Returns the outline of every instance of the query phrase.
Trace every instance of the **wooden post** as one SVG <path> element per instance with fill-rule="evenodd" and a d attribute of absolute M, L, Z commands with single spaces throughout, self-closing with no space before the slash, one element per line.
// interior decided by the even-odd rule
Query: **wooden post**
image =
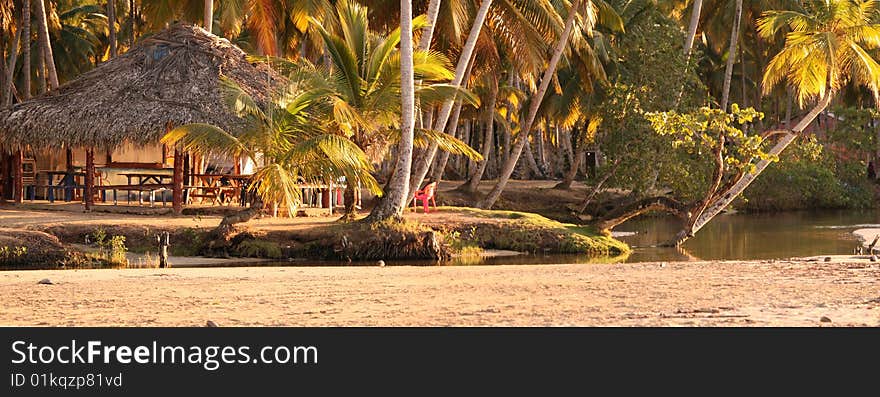
<path fill-rule="evenodd" d="M 13 195 L 15 204 L 20 204 L 23 199 L 24 190 L 23 181 L 23 154 L 22 150 L 16 150 L 14 157 L 14 182 Z"/>
<path fill-rule="evenodd" d="M 168 248 L 170 245 L 170 238 L 168 232 L 164 232 L 164 234 L 158 234 L 157 237 L 159 244 L 159 267 L 164 268 L 168 267 Z"/>
<path fill-rule="evenodd" d="M 94 156 L 94 148 L 86 148 L 86 168 L 84 186 L 84 194 L 85 210 L 90 212 L 94 204 L 94 197 L 95 193 L 94 188 L 95 171 Z"/>
<path fill-rule="evenodd" d="M 8 170 L 7 161 L 8 157 L 4 149 L 0 149 L 0 203 L 6 203 L 6 193 L 7 189 L 6 187 L 8 179 Z"/>
<path fill-rule="evenodd" d="M 179 215 L 182 213 L 183 201 L 183 157 L 179 149 L 175 149 L 174 155 L 172 187 L 173 193 L 173 210 L 175 214 Z"/>
<path fill-rule="evenodd" d="M 190 153 L 184 153 L 184 166 L 183 170 L 184 180 L 184 185 L 192 185 L 192 176 L 191 157 Z"/>

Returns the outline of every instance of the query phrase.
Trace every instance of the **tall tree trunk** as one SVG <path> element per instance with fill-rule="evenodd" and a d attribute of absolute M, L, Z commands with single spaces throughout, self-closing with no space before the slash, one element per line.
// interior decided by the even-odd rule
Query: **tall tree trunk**
<path fill-rule="evenodd" d="M 368 218 L 370 222 L 374 222 L 402 216 L 403 208 L 407 205 L 410 194 L 409 188 L 412 159 L 415 118 L 414 72 L 413 67 L 412 6 L 411 0 L 401 0 L 400 30 L 401 34 L 400 48 L 401 88 L 401 137 L 398 147 L 397 163 L 392 178 L 389 182 L 385 197 L 372 211 Z M 348 198 L 346 198 L 346 206 L 348 206 Z"/>
<path fill-rule="evenodd" d="M 542 174 L 546 177 L 550 177 L 548 171 L 550 167 L 549 167 L 547 159 L 547 151 L 545 143 L 544 134 L 541 130 L 535 136 L 536 147 L 535 148 L 537 155 L 538 168 L 540 169 Z M 548 122 L 545 131 L 550 131 Z"/>
<path fill-rule="evenodd" d="M 343 193 L 344 207 L 344 212 L 340 220 L 346 222 L 355 220 L 357 215 L 357 196 L 359 187 L 357 181 L 347 181 L 346 187 Z M 328 201 L 332 208 L 332 199 Z M 334 194 L 329 189 L 327 194 Z"/>
<path fill-rule="evenodd" d="M 11 44 L 10 56 L 8 66 L 6 72 L 7 73 L 5 83 L 2 94 L 2 101 L 0 101 L 0 107 L 12 105 L 13 90 L 15 79 L 15 71 L 19 50 L 19 44 L 21 40 L 21 25 L 24 23 L 21 21 Z"/>
<path fill-rule="evenodd" d="M 726 111 L 728 103 L 733 69 L 735 61 L 739 36 L 739 30 L 741 22 L 741 17 L 743 6 L 742 0 L 736 0 L 736 12 L 734 22 L 733 21 L 728 54 L 728 58 L 726 64 L 722 96 L 720 107 L 721 111 Z"/>
<path fill-rule="evenodd" d="M 674 245 L 679 245 L 697 232 L 739 196 L 772 161 L 762 160 L 756 164 L 753 172 L 744 174 L 734 185 L 717 195 L 715 199 L 710 202 L 700 214 L 693 214 L 697 217 L 689 230 L 682 230 L 675 238 Z M 790 143 L 794 141 L 807 126 L 830 104 L 833 93 L 829 90 L 810 112 L 802 118 L 788 134 L 784 135 L 768 153 L 774 157 L 779 155 Z"/>
<path fill-rule="evenodd" d="M 701 11 L 702 4 L 702 0 L 695 0 L 693 6 L 690 21 L 686 38 L 683 49 L 684 50 L 684 54 L 689 56 L 693 47 L 694 42 L 699 22 Z"/>
<path fill-rule="evenodd" d="M 538 90 L 530 101 L 529 112 L 520 130 L 520 138 L 513 149 L 509 159 L 505 162 L 497 183 L 485 198 L 476 203 L 477 208 L 490 209 L 500 196 L 505 187 L 528 140 L 528 133 L 531 129 L 535 120 L 540 105 L 546 92 L 572 31 L 577 11 L 581 4 L 581 0 L 575 0 L 569 11 L 562 34 L 555 46 L 554 51 L 547 68 L 542 77 Z"/>
<path fill-rule="evenodd" d="M 740 61 L 741 69 L 741 84 L 742 96 L 741 107 L 748 107 L 749 102 L 748 99 L 747 90 L 746 85 L 747 87 L 746 77 L 747 79 L 746 72 L 746 68 L 743 55 L 741 51 Z"/>
<path fill-rule="evenodd" d="M 118 54 L 117 35 L 116 22 L 115 0 L 108 0 L 106 5 L 108 22 L 108 31 L 110 51 L 110 57 L 115 58 Z"/>
<path fill-rule="evenodd" d="M 204 0 L 204 6 L 203 21 L 205 30 L 212 33 L 213 15 L 213 0 Z"/>
<path fill-rule="evenodd" d="M 22 0 L 22 39 L 21 43 L 22 49 L 22 74 L 23 80 L 21 96 L 22 101 L 30 98 L 32 90 L 31 85 L 31 35 L 31 25 L 30 0 Z"/>
<path fill-rule="evenodd" d="M 129 16 L 127 21 L 129 28 L 129 43 L 128 41 L 129 48 L 134 45 L 135 39 L 135 29 L 136 7 L 135 0 L 129 0 Z"/>
<path fill-rule="evenodd" d="M 524 151 L 526 160 L 526 164 L 529 170 L 533 176 L 543 180 L 544 174 L 538 165 L 531 147 L 531 143 L 528 141 L 528 137 L 524 137 L 527 141 L 525 144 Z"/>
<path fill-rule="evenodd" d="M 472 62 L 472 58 L 475 46 L 481 30 L 489 10 L 492 0 L 483 0 L 474 19 L 468 38 L 460 54 L 455 73 L 455 77 L 451 83 L 452 86 L 461 87 L 469 70 L 469 66 Z M 411 192 L 417 190 L 427 174 L 428 169 L 434 158 L 438 149 L 438 145 L 434 143 L 427 150 L 421 158 L 413 164 L 413 170 L 410 185 Z M 439 131 L 444 131 L 452 111 L 455 100 L 454 98 L 445 101 L 434 123 L 434 130 Z"/>
<path fill-rule="evenodd" d="M 450 154 L 448 151 L 444 151 L 439 159 L 434 166 L 435 168 L 432 174 L 432 181 L 439 183 L 441 181 Z M 453 115 L 447 127 L 447 134 L 457 137 L 458 124 L 462 106 L 462 101 L 457 101 Z"/>
<path fill-rule="evenodd" d="M 562 181 L 553 188 L 566 190 L 570 189 L 573 182 L 579 170 L 582 160 L 585 157 L 581 155 L 584 151 L 579 151 L 572 156 L 572 160 L 570 163 L 570 168 L 566 172 Z"/>
<path fill-rule="evenodd" d="M 421 30 L 421 37 L 417 48 L 421 51 L 425 51 L 429 50 L 430 46 L 436 26 L 436 22 L 439 12 L 441 0 L 430 0 L 428 4 L 426 12 L 427 22 L 427 26 Z"/>
<path fill-rule="evenodd" d="M 786 103 L 784 124 L 786 129 L 790 127 L 792 108 L 792 93 L 791 89 L 787 88 L 786 91 Z"/>
<path fill-rule="evenodd" d="M 485 128 L 481 151 L 483 159 L 476 167 L 470 178 L 463 187 L 466 192 L 475 193 L 478 191 L 479 184 L 486 169 L 491 151 L 494 142 L 493 135 L 495 107 L 496 107 L 498 90 L 497 81 L 490 88 L 490 92 L 486 108 L 484 108 L 484 120 Z"/>
<path fill-rule="evenodd" d="M 38 61 L 36 78 L 37 76 L 37 91 L 38 95 L 44 93 L 48 91 L 47 84 L 47 76 L 46 65 L 45 52 L 40 51 L 37 58 Z"/>
<path fill-rule="evenodd" d="M 58 78 L 51 46 L 47 22 L 46 12 L 44 0 L 34 0 L 34 11 L 36 14 L 37 26 L 37 30 L 40 47 L 46 62 L 46 67 L 48 74 L 48 79 L 51 89 L 55 89 L 59 86 L 59 82 Z"/>

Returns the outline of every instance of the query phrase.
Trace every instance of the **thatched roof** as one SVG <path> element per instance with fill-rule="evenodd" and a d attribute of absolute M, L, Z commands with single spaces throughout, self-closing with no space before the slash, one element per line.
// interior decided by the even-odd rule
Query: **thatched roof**
<path fill-rule="evenodd" d="M 237 83 L 258 101 L 267 101 L 272 87 L 282 79 L 265 65 L 248 63 L 245 52 L 228 41 L 193 25 L 178 24 L 141 41 L 128 52 L 103 64 L 55 90 L 5 109 L 0 109 L 0 144 L 12 149 L 30 145 L 35 148 L 90 146 L 110 149 L 126 141 L 137 144 L 154 142 L 163 135 L 168 124 L 177 125 L 195 122 L 209 123 L 233 132 L 242 126 L 241 122 L 223 101 L 219 86 L 220 76 L 226 76 Z"/>

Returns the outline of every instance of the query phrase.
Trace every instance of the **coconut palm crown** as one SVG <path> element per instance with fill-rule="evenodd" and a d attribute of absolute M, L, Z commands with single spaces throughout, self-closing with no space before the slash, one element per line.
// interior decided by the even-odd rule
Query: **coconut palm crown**
<path fill-rule="evenodd" d="M 880 24 L 873 23 L 878 10 L 878 2 L 873 0 L 810 0 L 805 2 L 801 10 L 766 11 L 758 21 L 758 33 L 765 38 L 772 38 L 786 29 L 790 30 L 785 35 L 785 47 L 769 62 L 763 78 L 764 93 L 769 94 L 775 85 L 784 79 L 795 92 L 800 103 L 835 92 L 848 82 L 866 86 L 876 93 L 880 84 L 880 66 L 868 52 L 880 46 Z"/>

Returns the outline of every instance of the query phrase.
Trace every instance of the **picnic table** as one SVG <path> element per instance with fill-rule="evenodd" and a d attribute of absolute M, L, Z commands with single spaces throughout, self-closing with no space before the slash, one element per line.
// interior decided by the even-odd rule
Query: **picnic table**
<path fill-rule="evenodd" d="M 77 179 L 85 178 L 86 172 L 69 170 L 48 170 L 41 172 L 47 175 L 47 185 L 41 187 L 46 188 L 47 198 L 50 202 L 54 202 L 54 193 L 56 189 L 64 188 L 64 200 L 68 202 L 73 200 L 74 196 L 75 190 L 79 185 Z M 55 181 L 57 177 L 58 181 L 56 183 Z M 34 191 L 31 195 L 35 195 Z"/>
<path fill-rule="evenodd" d="M 152 184 L 156 185 L 160 185 L 164 184 L 166 179 L 170 183 L 174 175 L 165 173 L 159 173 L 151 172 L 153 173 L 139 172 L 126 172 L 118 174 L 127 177 L 127 185 L 148 185 Z M 137 178 L 137 183 L 132 183 L 132 178 Z"/>
<path fill-rule="evenodd" d="M 212 203 L 227 204 L 232 202 L 234 197 L 238 197 L 240 203 L 243 205 L 246 200 L 245 195 L 245 189 L 252 175 L 230 174 L 192 174 L 193 180 L 193 184 L 185 188 L 188 192 L 187 197 L 187 201 L 191 201 L 192 198 L 209 199 Z"/>

